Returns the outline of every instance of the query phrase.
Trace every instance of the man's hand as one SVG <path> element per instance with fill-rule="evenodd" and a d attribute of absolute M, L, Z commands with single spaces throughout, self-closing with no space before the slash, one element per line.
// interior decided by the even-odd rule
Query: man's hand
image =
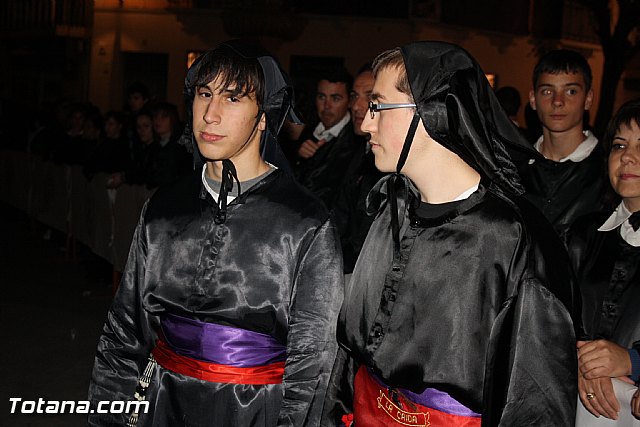
<path fill-rule="evenodd" d="M 578 350 L 579 372 L 587 379 L 593 379 L 603 377 L 618 377 L 630 375 L 632 367 L 630 358 L 627 349 L 610 341 L 604 340 L 597 340 L 593 341 L 577 341 Z"/>
<path fill-rule="evenodd" d="M 300 157 L 304 159 L 308 159 L 314 156 L 318 149 L 323 146 L 327 142 L 323 139 L 316 142 L 310 139 L 306 139 L 300 146 L 297 152 Z"/>
<path fill-rule="evenodd" d="M 580 399 L 587 410 L 596 417 L 603 416 L 612 419 L 617 419 L 620 409 L 620 405 L 615 395 L 611 378 L 607 377 L 592 379 L 587 379 L 581 374 L 579 374 L 578 388 Z"/>

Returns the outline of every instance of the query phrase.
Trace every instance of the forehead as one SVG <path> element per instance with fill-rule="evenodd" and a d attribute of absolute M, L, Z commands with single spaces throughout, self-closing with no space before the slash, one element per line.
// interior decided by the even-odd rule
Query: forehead
<path fill-rule="evenodd" d="M 636 121 L 635 119 L 631 119 L 628 123 L 621 123 L 616 132 L 616 134 L 617 134 L 640 133 L 640 127 Z"/>
<path fill-rule="evenodd" d="M 396 98 L 399 96 L 403 96 L 403 98 L 408 98 L 407 95 L 399 91 L 396 86 L 397 81 L 400 74 L 400 70 L 394 67 L 386 67 L 378 71 L 375 81 L 373 91 L 376 97 L 388 100 L 392 98 Z"/>
<path fill-rule="evenodd" d="M 353 84 L 353 90 L 357 92 L 360 91 L 371 91 L 374 85 L 375 80 L 372 72 L 364 72 L 357 76 Z"/>
<path fill-rule="evenodd" d="M 324 94 L 341 94 L 346 96 L 347 92 L 347 88 L 346 83 L 342 82 L 331 82 L 323 79 L 318 82 L 317 91 Z"/>
<path fill-rule="evenodd" d="M 558 86 L 577 85 L 583 87 L 585 86 L 585 82 L 584 75 L 578 72 L 570 73 L 565 72 L 553 73 L 545 72 L 540 74 L 537 82 L 537 86 Z"/>

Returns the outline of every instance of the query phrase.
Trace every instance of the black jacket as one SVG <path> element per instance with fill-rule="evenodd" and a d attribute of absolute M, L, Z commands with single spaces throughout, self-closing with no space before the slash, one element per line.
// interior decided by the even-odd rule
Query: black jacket
<path fill-rule="evenodd" d="M 357 144 L 354 140 L 353 126 L 350 121 L 344 126 L 339 135 L 320 147 L 313 157 L 299 160 L 294 169 L 297 181 L 310 190 L 324 202 L 330 208 L 352 159 L 357 150 L 364 150 L 363 143 Z M 299 140 L 304 141 L 310 135 L 303 135 Z"/>
<path fill-rule="evenodd" d="M 522 181 L 527 191 L 525 197 L 541 210 L 544 215 L 554 227 L 561 237 L 565 235 L 568 229 L 575 220 L 581 216 L 602 210 L 604 202 L 603 198 L 607 183 L 604 152 L 599 144 L 587 158 L 579 162 L 557 162 L 547 159 L 539 158 L 522 161 L 517 164 Z"/>

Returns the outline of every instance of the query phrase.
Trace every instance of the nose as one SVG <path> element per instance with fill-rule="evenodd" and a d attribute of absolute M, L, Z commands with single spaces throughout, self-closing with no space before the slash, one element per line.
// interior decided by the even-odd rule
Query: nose
<path fill-rule="evenodd" d="M 379 114 L 374 115 L 374 118 L 371 118 L 371 114 L 367 110 L 364 115 L 364 117 L 363 121 L 361 125 L 361 131 L 369 133 L 373 135 L 377 129 L 377 122 L 379 115 Z M 367 108 L 368 110 L 368 106 L 367 104 Z"/>
<path fill-rule="evenodd" d="M 211 100 L 207 105 L 203 117 L 204 121 L 208 124 L 219 123 L 220 121 L 220 115 L 215 100 Z"/>
<path fill-rule="evenodd" d="M 562 106 L 564 103 L 564 95 L 560 92 L 554 94 L 552 99 L 553 105 L 558 106 Z"/>
<path fill-rule="evenodd" d="M 639 154 L 637 149 L 635 150 L 631 149 L 634 147 L 630 147 L 626 149 L 625 149 L 621 156 L 621 161 L 623 164 L 627 164 L 631 163 L 633 164 L 638 162 L 638 154 Z"/>
<path fill-rule="evenodd" d="M 355 113 L 359 113 L 365 111 L 368 107 L 368 102 L 365 97 L 360 97 L 355 100 L 353 104 L 352 109 Z"/>

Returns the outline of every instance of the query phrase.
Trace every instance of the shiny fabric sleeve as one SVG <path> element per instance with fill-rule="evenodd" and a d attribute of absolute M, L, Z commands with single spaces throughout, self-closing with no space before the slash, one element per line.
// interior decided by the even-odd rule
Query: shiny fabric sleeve
<path fill-rule="evenodd" d="M 525 278 L 518 295 L 508 300 L 503 306 L 492 329 L 488 353 L 485 379 L 483 426 L 573 426 L 577 399 L 577 359 L 575 347 L 575 337 L 569 312 L 561 301 L 535 278 Z"/>
<path fill-rule="evenodd" d="M 287 358 L 283 382 L 284 388 L 284 399 L 278 422 L 278 426 L 318 426 L 330 373 L 337 349 L 336 332 L 337 318 L 344 294 L 341 255 L 336 231 L 331 221 L 327 220 L 317 231 L 308 248 L 302 256 L 292 295 L 290 314 L 287 350 Z"/>
<path fill-rule="evenodd" d="M 119 400 L 126 401 L 133 400 L 139 374 L 146 364 L 154 341 L 149 315 L 142 307 L 141 296 L 145 273 L 146 249 L 145 231 L 143 218 L 146 210 L 146 204 L 135 232 L 126 267 L 119 287 L 111 307 L 108 312 L 102 335 L 99 339 L 89 391 L 89 397 L 93 408 L 100 400 L 109 401 Z M 89 418 L 89 426 L 124 425 L 129 414 L 91 414 Z"/>

